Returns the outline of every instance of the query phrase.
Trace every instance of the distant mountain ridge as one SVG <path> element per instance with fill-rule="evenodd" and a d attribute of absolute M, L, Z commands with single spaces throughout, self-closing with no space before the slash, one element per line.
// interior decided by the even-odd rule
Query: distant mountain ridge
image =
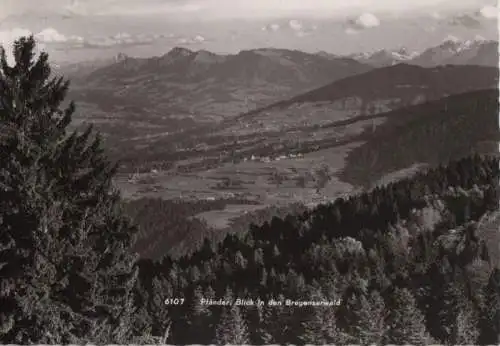
<path fill-rule="evenodd" d="M 384 49 L 373 52 L 367 53 L 359 53 L 348 55 L 348 57 L 352 58 L 360 62 L 376 67 L 382 67 L 394 65 L 402 62 L 406 62 L 411 60 L 419 54 L 416 52 L 410 52 L 404 47 L 394 51 Z"/>
<path fill-rule="evenodd" d="M 214 78 L 218 80 L 254 77 L 273 82 L 276 77 L 292 79 L 302 74 L 305 79 L 335 80 L 359 71 L 365 72 L 371 68 L 352 59 L 341 57 L 324 56 L 292 50 L 269 48 L 263 48 L 251 50 L 242 50 L 238 54 L 220 55 L 205 50 L 195 51 L 180 47 L 176 47 L 162 56 L 150 58 L 128 58 L 98 69 L 88 75 L 87 81 L 102 81 L 108 78 L 115 78 L 126 74 L 128 69 L 132 68 L 136 73 L 150 73 L 154 72 L 160 75 L 172 77 L 175 79 L 186 78 L 191 81 L 204 80 Z"/>
<path fill-rule="evenodd" d="M 344 56 L 323 51 L 315 53 L 307 53 L 295 50 L 272 48 L 261 48 L 249 50 L 243 50 L 236 54 L 229 54 L 225 55 L 213 53 L 206 50 L 195 51 L 182 47 L 175 47 L 161 57 L 139 58 L 130 57 L 123 53 L 119 53 L 114 57 L 107 59 L 99 59 L 75 63 L 67 63 L 55 68 L 67 74 L 81 76 L 85 75 L 91 79 L 99 79 L 99 75 L 103 72 L 113 73 L 113 71 L 119 74 L 118 70 L 129 67 L 135 69 L 147 68 L 149 64 L 152 69 L 170 64 L 191 61 L 200 65 L 209 64 L 222 64 L 227 62 L 252 63 L 252 55 L 271 58 L 274 62 L 278 62 L 281 55 L 281 62 L 287 64 L 287 59 L 296 62 L 307 57 L 313 62 L 324 61 L 343 61 L 352 65 L 353 60 L 359 63 L 375 68 L 385 67 L 403 63 L 413 64 L 424 67 L 431 67 L 448 64 L 463 65 L 498 66 L 498 41 L 488 40 L 479 37 L 475 39 L 463 41 L 451 38 L 434 47 L 430 47 L 421 52 L 410 51 L 404 47 L 393 50 L 385 49 L 369 52 L 355 53 Z M 196 74 L 190 73 L 191 78 Z"/>
<path fill-rule="evenodd" d="M 461 41 L 460 40 L 448 39 L 444 41 L 439 45 L 427 49 L 422 52 L 409 52 L 405 47 L 395 51 L 385 50 L 381 50 L 369 53 L 362 53 L 352 54 L 348 56 L 362 63 L 377 67 L 384 67 L 394 65 L 402 62 L 416 65 L 424 67 L 431 67 L 448 64 L 459 65 L 475 65 L 497 67 L 499 62 L 498 47 L 498 41 L 487 40 L 478 38 L 478 39 Z"/>
<path fill-rule="evenodd" d="M 425 67 L 430 67 L 438 65 L 450 64 L 457 65 L 476 65 L 497 67 L 499 62 L 498 45 L 498 41 L 474 40 L 463 41 L 447 40 L 440 45 L 426 50 L 410 62 Z"/>
<path fill-rule="evenodd" d="M 266 48 L 251 50 L 245 50 L 233 55 L 221 55 L 203 50 L 197 51 L 177 47 L 162 56 L 150 58 L 136 58 L 126 57 L 94 70 L 78 81 L 77 88 L 83 92 L 73 94 L 75 98 L 90 103 L 94 102 L 84 90 L 99 91 L 121 99 L 136 106 L 153 107 L 165 115 L 173 113 L 196 114 L 200 117 L 218 117 L 234 116 L 253 108 L 263 106 L 277 100 L 284 99 L 342 78 L 371 70 L 372 67 L 345 57 L 322 56 L 293 50 Z"/>

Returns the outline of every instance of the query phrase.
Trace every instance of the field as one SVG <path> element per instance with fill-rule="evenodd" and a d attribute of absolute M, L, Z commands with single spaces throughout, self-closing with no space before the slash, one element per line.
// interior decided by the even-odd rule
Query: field
<path fill-rule="evenodd" d="M 187 200 L 213 200 L 219 198 L 230 198 L 237 197 L 258 202 L 259 205 L 248 205 L 228 206 L 224 211 L 211 211 L 198 215 L 215 227 L 224 227 L 230 219 L 250 211 L 271 206 L 285 206 L 294 202 L 298 202 L 308 205 L 313 205 L 340 197 L 353 191 L 354 187 L 339 180 L 336 176 L 337 172 L 343 167 L 346 154 L 359 143 L 349 145 L 326 149 L 306 154 L 301 157 L 276 159 L 268 162 L 259 160 L 242 162 L 234 164 L 227 163 L 219 167 L 202 171 L 189 173 L 180 173 L 174 169 L 162 171 L 139 174 L 132 177 L 122 174 L 118 176 L 117 184 L 123 192 L 123 196 L 128 199 L 135 199 L 143 197 L 160 197 L 166 199 L 181 198 Z M 328 170 L 330 179 L 319 188 L 314 173 L 322 169 Z"/>

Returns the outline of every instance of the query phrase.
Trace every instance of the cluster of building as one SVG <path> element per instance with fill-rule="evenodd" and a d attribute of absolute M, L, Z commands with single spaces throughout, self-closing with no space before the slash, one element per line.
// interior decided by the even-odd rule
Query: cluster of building
<path fill-rule="evenodd" d="M 268 162 L 284 160 L 284 159 L 303 158 L 303 154 L 301 153 L 295 154 L 291 153 L 293 154 L 282 155 L 274 157 L 270 157 L 266 156 L 267 157 L 261 157 L 253 155 L 251 157 L 242 159 L 244 162 L 251 161 L 255 161 L 264 162 L 268 163 Z"/>

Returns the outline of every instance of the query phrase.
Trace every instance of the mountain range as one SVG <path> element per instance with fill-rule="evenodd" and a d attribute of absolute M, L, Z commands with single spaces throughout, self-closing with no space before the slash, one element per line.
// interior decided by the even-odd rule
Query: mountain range
<path fill-rule="evenodd" d="M 79 103 L 82 111 L 91 111 L 101 118 L 101 124 L 108 123 L 109 117 L 126 118 L 133 116 L 161 119 L 171 125 L 174 131 L 191 127 L 201 123 L 214 123 L 303 93 L 347 77 L 358 75 L 380 67 L 391 66 L 400 62 L 427 67 L 446 64 L 496 66 L 498 42 L 476 40 L 464 42 L 447 41 L 436 47 L 431 47 L 420 54 L 410 53 L 403 49 L 394 52 L 380 51 L 373 54 L 361 54 L 346 57 L 322 52 L 314 54 L 293 50 L 266 48 L 242 51 L 237 54 L 221 55 L 203 50 L 197 51 L 176 47 L 163 56 L 148 58 L 135 58 L 120 54 L 112 59 L 95 61 L 58 67 L 58 71 L 69 76 L 73 82 L 70 97 Z"/>
<path fill-rule="evenodd" d="M 410 52 L 405 48 L 401 48 L 394 51 L 384 49 L 372 52 L 355 53 L 347 56 L 352 58 L 362 63 L 367 64 L 374 67 L 382 67 L 394 65 L 398 63 L 410 61 L 419 55 L 417 52 Z"/>
<path fill-rule="evenodd" d="M 203 155 L 213 161 L 233 160 L 238 156 L 286 152 L 299 142 L 310 148 L 316 146 L 333 146 L 352 139 L 352 135 L 363 131 L 370 124 L 369 117 L 434 101 L 453 95 L 498 87 L 498 67 L 491 62 L 498 59 L 497 42 L 480 40 L 461 42 L 448 40 L 419 54 L 409 52 L 403 49 L 346 57 L 323 52 L 315 54 L 286 49 L 266 48 L 242 51 L 237 54 L 222 55 L 203 50 L 195 51 L 177 47 L 162 56 L 149 58 L 135 58 L 120 54 L 112 59 L 86 63 L 82 65 L 62 66 L 57 71 L 72 71 L 69 75 L 73 82 L 69 97 L 77 102 L 77 125 L 92 123 L 104 134 L 110 149 L 121 158 L 162 162 L 192 159 L 200 155 L 198 148 L 203 147 Z M 375 128 L 385 121 L 380 116 L 371 126 Z M 384 56 L 390 56 L 392 60 L 384 63 Z"/>
<path fill-rule="evenodd" d="M 463 41 L 448 39 L 437 46 L 428 48 L 422 52 L 409 52 L 404 48 L 393 51 L 384 49 L 375 52 L 352 54 L 348 56 L 362 63 L 375 67 L 384 67 L 404 62 L 424 67 L 431 67 L 448 64 L 457 65 L 475 65 L 497 67 L 499 63 L 498 54 L 498 42 L 479 39 Z"/>
<path fill-rule="evenodd" d="M 233 116 L 252 108 L 265 105 L 273 101 L 289 97 L 344 77 L 368 71 L 371 67 L 348 58 L 333 58 L 291 50 L 263 49 L 244 51 L 234 55 L 218 55 L 204 50 L 195 52 L 178 46 L 163 56 L 143 59 L 123 57 L 118 61 L 96 69 L 77 80 L 75 84 L 75 90 L 93 90 L 123 99 L 126 104 L 132 103 L 136 106 L 154 107 L 156 112 L 165 115 L 196 115 L 198 121 L 219 119 L 223 117 Z M 81 101 L 92 102 L 83 92 L 74 94 L 74 98 Z"/>

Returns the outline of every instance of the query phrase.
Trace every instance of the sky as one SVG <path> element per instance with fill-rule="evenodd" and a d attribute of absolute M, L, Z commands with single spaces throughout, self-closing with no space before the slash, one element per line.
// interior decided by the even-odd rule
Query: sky
<path fill-rule="evenodd" d="M 33 33 L 39 43 L 39 47 L 48 52 L 52 59 L 62 63 L 111 57 L 120 52 L 133 56 L 145 56 L 162 55 L 177 45 L 196 50 L 205 49 L 220 53 L 234 53 L 240 50 L 264 47 L 274 47 L 345 54 L 382 49 L 394 49 L 403 47 L 418 51 L 437 44 L 450 37 L 462 40 L 478 38 L 498 39 L 498 11 L 495 1 L 487 0 L 266 0 L 43 0 L 43 6 L 33 6 L 35 0 L 0 0 L 0 44 L 8 48 L 16 38 Z"/>

